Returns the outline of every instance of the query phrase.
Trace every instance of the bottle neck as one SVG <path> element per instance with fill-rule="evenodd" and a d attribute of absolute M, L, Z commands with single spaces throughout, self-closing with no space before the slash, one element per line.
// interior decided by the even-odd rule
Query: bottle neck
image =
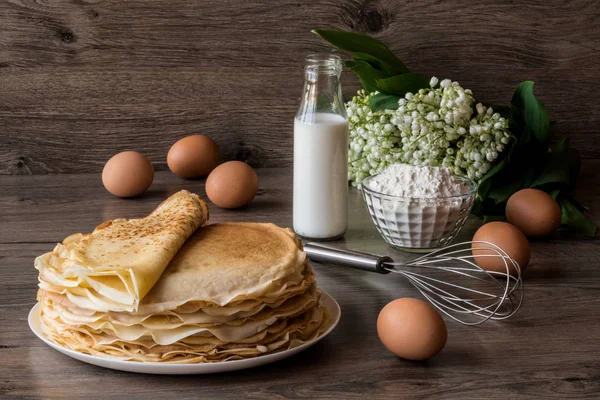
<path fill-rule="evenodd" d="M 330 54 L 320 54 L 318 55 L 310 55 L 307 59 L 305 70 L 305 80 L 301 102 L 296 118 L 308 123 L 313 122 L 315 113 L 324 113 L 337 114 L 347 119 L 342 94 L 342 90 L 340 82 L 340 77 L 342 69 L 342 64 L 341 60 L 338 56 Z"/>

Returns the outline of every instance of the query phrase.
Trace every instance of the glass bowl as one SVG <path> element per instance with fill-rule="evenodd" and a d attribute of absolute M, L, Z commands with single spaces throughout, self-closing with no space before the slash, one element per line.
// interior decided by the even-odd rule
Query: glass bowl
<path fill-rule="evenodd" d="M 416 252 L 425 252 L 450 245 L 461 230 L 470 214 L 473 204 L 477 185 L 473 180 L 455 175 L 455 179 L 461 182 L 469 191 L 455 196 L 435 198 L 413 198 L 388 195 L 377 192 L 369 188 L 369 183 L 375 176 L 369 177 L 362 182 L 361 189 L 365 204 L 378 231 L 386 242 L 390 245 L 401 250 Z"/>

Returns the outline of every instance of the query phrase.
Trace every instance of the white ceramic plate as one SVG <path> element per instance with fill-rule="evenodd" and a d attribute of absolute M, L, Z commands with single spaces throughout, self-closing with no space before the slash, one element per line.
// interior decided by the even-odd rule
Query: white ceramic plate
<path fill-rule="evenodd" d="M 72 358 L 94 365 L 106 368 L 131 372 L 154 374 L 167 374 L 171 375 L 182 374 L 206 374 L 246 369 L 272 363 L 292 356 L 314 345 L 330 333 L 337 325 L 340 319 L 341 313 L 338 303 L 328 294 L 323 291 L 321 299 L 330 312 L 332 320 L 328 329 L 320 336 L 295 348 L 275 353 L 242 360 L 238 360 L 200 364 L 176 364 L 154 363 L 144 363 L 107 358 L 89 355 L 65 348 L 52 342 L 43 335 L 40 325 L 39 313 L 37 303 L 30 312 L 28 319 L 29 325 L 34 334 L 49 346 L 58 351 Z"/>

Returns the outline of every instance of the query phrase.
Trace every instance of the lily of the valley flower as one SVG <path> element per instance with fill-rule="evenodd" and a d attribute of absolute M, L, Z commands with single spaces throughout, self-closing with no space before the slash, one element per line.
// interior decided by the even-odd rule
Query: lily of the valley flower
<path fill-rule="evenodd" d="M 418 165 L 440 166 L 449 168 L 456 174 L 478 180 L 484 176 L 505 149 L 512 139 L 507 120 L 480 103 L 476 105 L 471 91 L 460 86 L 460 84 L 446 79 L 439 82 L 438 78 L 432 77 L 430 81 L 430 88 L 420 90 L 416 93 L 408 93 L 400 100 L 398 109 L 372 112 L 369 106 L 369 100 L 375 93 L 368 94 L 362 89 L 346 106 L 350 127 L 349 162 L 349 179 L 356 186 L 365 178 L 378 173 L 391 164 L 400 162 Z"/>

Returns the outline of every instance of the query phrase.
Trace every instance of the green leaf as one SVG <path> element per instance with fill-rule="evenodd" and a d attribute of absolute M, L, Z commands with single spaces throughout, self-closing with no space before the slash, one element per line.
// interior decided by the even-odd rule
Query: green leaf
<path fill-rule="evenodd" d="M 588 236 L 593 237 L 595 236 L 597 228 L 594 223 L 587 219 L 583 213 L 568 197 L 559 195 L 557 201 L 561 207 L 562 215 L 562 224 L 566 225 L 571 228 Z"/>
<path fill-rule="evenodd" d="M 576 179 L 579 174 L 581 166 L 581 158 L 578 150 L 574 148 L 570 147 L 567 150 L 567 156 L 569 168 L 570 177 L 569 178 L 570 185 L 575 185 Z"/>
<path fill-rule="evenodd" d="M 393 71 L 394 69 L 390 64 L 384 61 L 378 59 L 368 54 L 359 52 L 351 53 L 356 60 L 360 60 L 365 61 L 372 65 L 375 68 L 379 70 L 384 72 L 388 76 L 394 75 Z"/>
<path fill-rule="evenodd" d="M 326 94 L 321 94 L 317 96 L 317 106 L 316 106 L 318 110 L 331 110 L 332 108 L 333 99 L 332 99 Z"/>
<path fill-rule="evenodd" d="M 569 138 L 564 137 L 559 140 L 551 147 L 551 151 L 557 153 L 562 152 L 566 152 L 569 147 L 570 142 Z"/>
<path fill-rule="evenodd" d="M 486 198 L 488 194 L 491 187 L 493 181 L 492 178 L 497 174 L 505 167 L 509 160 L 509 157 L 504 157 L 503 159 L 491 168 L 481 180 L 478 186 L 477 193 L 477 197 L 482 200 Z"/>
<path fill-rule="evenodd" d="M 382 93 L 391 94 L 399 96 L 403 96 L 408 92 L 416 93 L 420 89 L 429 87 L 429 81 L 421 75 L 414 73 L 407 73 L 383 79 L 378 79 L 376 82 L 377 89 Z"/>
<path fill-rule="evenodd" d="M 549 126 L 549 118 L 546 110 L 543 104 L 534 96 L 533 91 L 534 81 L 524 81 L 518 86 L 513 95 L 511 103 L 514 108 L 515 113 L 514 118 L 516 123 L 520 124 L 525 134 L 531 132 L 540 143 L 547 143 L 550 131 Z"/>
<path fill-rule="evenodd" d="M 485 215 L 484 218 L 484 224 L 489 222 L 500 221 L 505 221 L 506 219 L 506 217 L 505 216 L 495 215 Z"/>
<path fill-rule="evenodd" d="M 504 203 L 516 192 L 526 187 L 528 187 L 527 182 L 532 179 L 531 174 L 532 170 L 526 170 L 519 174 L 515 175 L 511 170 L 508 174 L 503 174 L 503 179 L 494 183 L 490 188 L 488 192 L 487 197 L 493 200 L 497 204 Z"/>
<path fill-rule="evenodd" d="M 357 59 L 370 62 L 376 60 L 380 62 L 382 67 L 388 75 L 395 75 L 409 72 L 408 68 L 403 64 L 383 42 L 374 38 L 358 33 L 335 30 L 330 30 L 316 29 L 311 31 L 338 49 L 348 52 L 353 53 Z M 364 59 L 365 55 L 371 59 Z"/>
<path fill-rule="evenodd" d="M 397 109 L 399 106 L 398 102 L 400 98 L 399 96 L 383 94 L 384 93 L 378 93 L 370 98 L 369 103 L 370 108 L 374 112 L 386 109 Z"/>
<path fill-rule="evenodd" d="M 505 204 L 497 204 L 492 200 L 488 198 L 481 200 L 476 200 L 473 206 L 472 211 L 473 214 L 480 217 L 491 216 L 500 216 L 505 214 Z"/>
<path fill-rule="evenodd" d="M 509 122 L 509 128 L 511 132 L 515 137 L 517 146 L 522 145 L 526 145 L 531 142 L 532 134 L 530 129 L 526 127 L 524 121 L 521 121 L 522 117 L 519 112 L 515 107 L 511 105 L 510 109 L 511 115 Z M 534 141 L 535 144 L 540 142 Z M 539 144 L 544 147 L 544 144 Z"/>
<path fill-rule="evenodd" d="M 361 60 L 349 60 L 345 62 L 345 66 L 355 72 L 358 76 L 365 90 L 369 92 L 377 91 L 377 80 L 384 78 L 386 76 L 385 73 L 375 68 L 369 63 L 365 61 Z"/>
<path fill-rule="evenodd" d="M 558 185 L 566 187 L 572 185 L 579 171 L 580 165 L 579 153 L 574 149 L 569 147 L 569 138 L 563 138 L 557 142 L 545 156 L 544 163 L 544 167 L 541 173 L 533 183 L 531 187 L 538 187 L 546 185 Z"/>
<path fill-rule="evenodd" d="M 548 193 L 554 200 L 558 200 L 557 199 L 560 193 L 560 190 L 554 190 Z"/>

